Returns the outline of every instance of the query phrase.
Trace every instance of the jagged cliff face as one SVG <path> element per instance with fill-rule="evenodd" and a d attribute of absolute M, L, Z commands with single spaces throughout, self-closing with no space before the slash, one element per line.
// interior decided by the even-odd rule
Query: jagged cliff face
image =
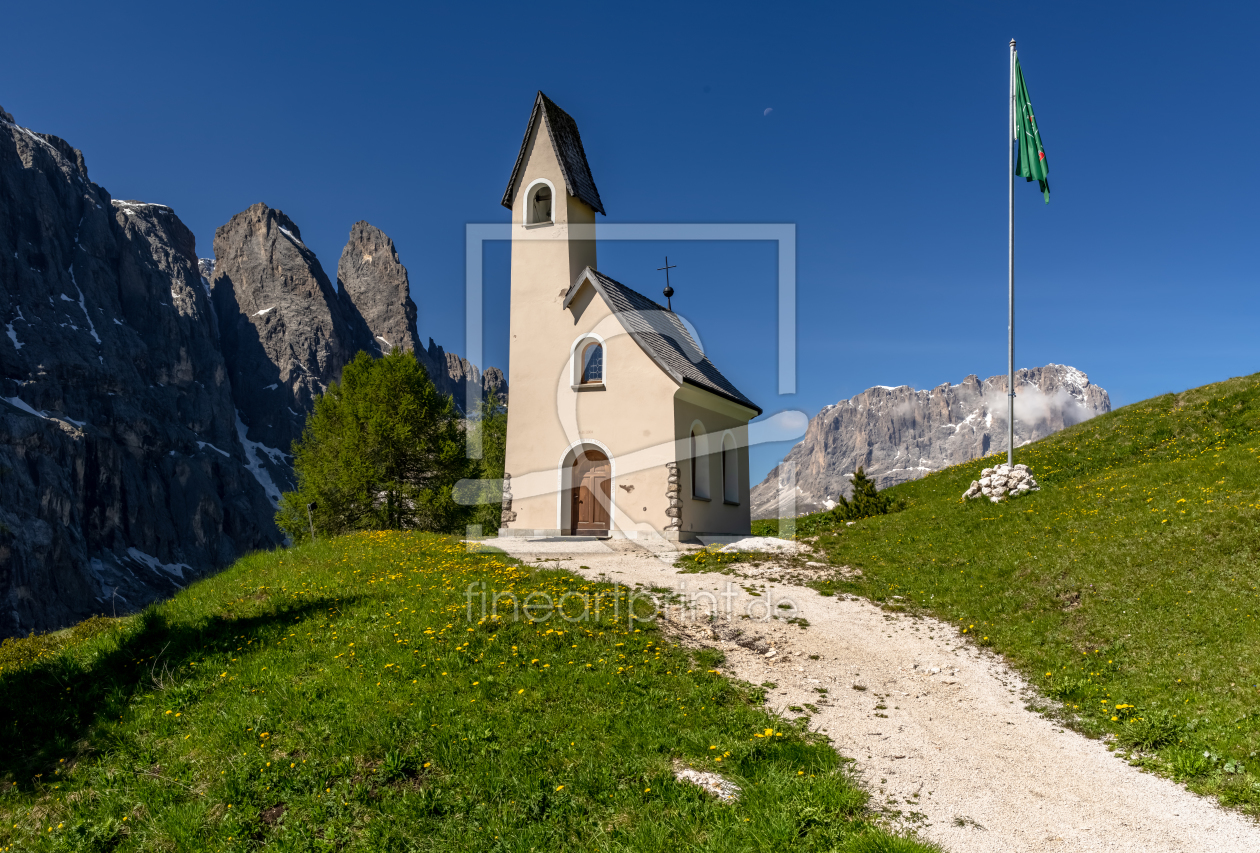
<path fill-rule="evenodd" d="M 215 260 L 196 258 L 194 237 L 168 206 L 114 200 L 89 179 L 83 155 L 61 139 L 24 130 L 0 109 L 0 484 L 0 637 L 54 629 L 98 613 L 128 613 L 230 563 L 247 551 L 278 546 L 283 540 L 273 521 L 276 500 L 293 479 L 288 452 L 316 398 L 360 350 L 381 354 L 380 341 L 413 348 L 439 388 L 463 405 L 465 382 L 507 390 L 496 368 L 485 373 L 433 343 L 416 347 L 416 306 L 409 297 L 407 276 L 388 237 L 365 222 L 355 225 L 344 257 L 342 290 L 335 289 L 289 217 L 260 203 L 237 215 L 215 233 Z"/>
<path fill-rule="evenodd" d="M 237 438 L 230 386 L 189 231 L 165 206 L 116 201 L 89 179 L 83 155 L 58 138 L 26 131 L 0 112 L 0 368 L 0 637 L 59 627 L 91 614 L 130 611 L 230 562 L 247 551 L 280 543 L 265 490 L 248 470 Z"/>
<path fill-rule="evenodd" d="M 399 260 L 393 241 L 379 229 L 363 220 L 352 225 L 348 241 L 339 260 L 337 274 L 339 287 L 366 326 L 373 346 L 383 354 L 396 348 L 415 351 L 420 351 L 416 333 L 418 309 L 411 297 L 408 273 Z"/>
<path fill-rule="evenodd" d="M 342 368 L 361 349 L 372 347 L 365 327 L 339 296 L 313 253 L 302 243 L 299 229 L 285 214 L 257 203 L 217 229 L 214 242 L 215 260 L 211 285 L 224 357 L 248 440 L 285 451 L 300 434 L 315 398 L 340 376 Z"/>
<path fill-rule="evenodd" d="M 944 384 L 930 390 L 878 386 L 822 410 L 810 422 L 804 439 L 790 451 L 783 461 L 796 465 L 796 514 L 833 507 L 837 495 L 850 496 L 852 473 L 862 466 L 880 489 L 1007 448 L 1007 376 L 995 376 L 981 382 L 974 374 L 956 385 Z M 1086 374 L 1069 366 L 1053 365 L 1016 371 L 1015 441 L 1018 446 L 1110 410 L 1108 392 L 1090 383 Z M 753 519 L 779 516 L 783 462 L 751 491 Z"/>

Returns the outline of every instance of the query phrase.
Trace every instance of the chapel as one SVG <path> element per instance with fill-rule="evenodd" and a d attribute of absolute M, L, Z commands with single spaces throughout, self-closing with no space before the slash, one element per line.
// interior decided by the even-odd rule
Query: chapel
<path fill-rule="evenodd" d="M 750 531 L 748 423 L 763 411 L 716 369 L 680 316 L 599 269 L 594 218 L 605 213 L 574 119 L 539 91 L 501 204 L 511 210 L 510 399 L 506 442 L 505 485 L 500 536 L 663 537 L 684 542 L 707 536 L 747 535 Z"/>

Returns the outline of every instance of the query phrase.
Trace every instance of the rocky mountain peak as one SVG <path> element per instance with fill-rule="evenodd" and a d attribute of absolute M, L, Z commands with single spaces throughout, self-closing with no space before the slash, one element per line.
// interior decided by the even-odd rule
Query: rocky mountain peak
<path fill-rule="evenodd" d="M 352 225 L 349 237 L 338 264 L 338 284 L 366 325 L 373 342 L 382 353 L 396 348 L 419 351 L 416 327 L 418 311 L 411 297 L 408 272 L 399 260 L 393 241 L 379 229 L 364 220 Z"/>
<path fill-rule="evenodd" d="M 313 252 L 305 246 L 295 223 L 282 212 L 259 203 L 236 215 L 216 231 L 214 243 L 215 258 L 211 286 L 219 326 L 221 346 L 241 416 L 250 440 L 284 451 L 300 436 L 307 411 L 366 341 L 367 331 L 349 314 Z"/>
<path fill-rule="evenodd" d="M 440 393 L 451 396 L 460 412 L 465 409 L 469 386 L 479 387 L 482 396 L 494 390 L 503 400 L 507 395 L 507 380 L 498 368 L 488 368 L 484 373 L 462 356 L 447 352 L 430 338 L 427 347 L 421 346 L 417 328 L 418 309 L 411 297 L 408 271 L 399 259 L 394 243 L 384 232 L 364 220 L 353 225 L 338 265 L 338 282 L 348 310 L 361 320 L 370 343 L 364 349 L 384 353 L 396 347 L 411 350 L 426 370 Z"/>
<path fill-rule="evenodd" d="M 917 390 L 909 386 L 876 386 L 821 410 L 810 422 L 805 437 L 763 481 L 752 488 L 752 518 L 776 517 L 780 512 L 780 493 L 789 463 L 796 470 L 795 513 L 802 514 L 832 507 L 838 495 L 850 496 L 852 474 L 861 466 L 880 489 L 921 477 L 949 466 L 1007 449 L 1007 377 L 1003 374 L 982 381 L 973 373 L 954 386 L 946 382 L 930 390 Z M 1052 364 L 1016 372 L 1015 434 L 1017 447 L 1110 410 L 1108 392 L 1091 383 L 1086 373 L 1069 366 Z"/>

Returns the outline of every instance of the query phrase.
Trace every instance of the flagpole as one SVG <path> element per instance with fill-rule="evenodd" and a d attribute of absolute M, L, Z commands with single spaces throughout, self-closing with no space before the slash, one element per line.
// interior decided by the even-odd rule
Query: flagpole
<path fill-rule="evenodd" d="M 1016 58 L 1016 42 L 1013 38 L 1010 42 L 1010 81 L 1008 139 L 1008 465 L 1013 466 L 1014 434 L 1014 403 L 1015 399 L 1014 380 L 1014 198 L 1014 160 L 1016 92 L 1015 62 Z"/>

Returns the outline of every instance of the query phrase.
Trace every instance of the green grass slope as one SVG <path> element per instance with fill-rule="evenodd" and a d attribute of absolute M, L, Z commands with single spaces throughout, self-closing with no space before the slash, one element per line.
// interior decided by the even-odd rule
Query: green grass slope
<path fill-rule="evenodd" d="M 588 582 L 569 573 L 533 570 L 494 554 L 468 554 L 459 543 L 433 536 L 382 533 L 357 535 L 247 559 L 135 618 L 94 620 L 66 633 L 0 645 L 0 851 L 283 850 L 287 851 L 774 850 L 920 851 L 926 846 L 879 831 L 867 810 L 867 796 L 829 745 L 763 711 L 758 691 L 723 678 L 715 660 L 672 645 L 649 623 L 629 622 L 625 590 Z M 511 591 L 524 604 L 561 601 L 572 619 L 482 618 L 480 592 Z M 725 804 L 673 778 L 673 762 L 721 772 L 744 788 L 739 803 Z"/>
<path fill-rule="evenodd" d="M 822 533 L 819 542 L 833 564 L 861 568 L 861 579 L 822 585 L 868 596 L 890 607 L 936 615 L 1004 656 L 1055 701 L 1059 713 L 1073 725 L 1095 736 L 1112 735 L 1136 760 L 1255 814 L 1260 810 L 1260 380 L 1260 373 L 1128 406 L 1017 450 L 1016 461 L 1030 465 L 1042 490 L 1008 502 L 961 501 L 960 496 L 998 457 L 967 463 L 888 491 L 906 502 L 907 509 Z M 801 521 L 802 529 L 823 527 L 815 516 Z"/>

